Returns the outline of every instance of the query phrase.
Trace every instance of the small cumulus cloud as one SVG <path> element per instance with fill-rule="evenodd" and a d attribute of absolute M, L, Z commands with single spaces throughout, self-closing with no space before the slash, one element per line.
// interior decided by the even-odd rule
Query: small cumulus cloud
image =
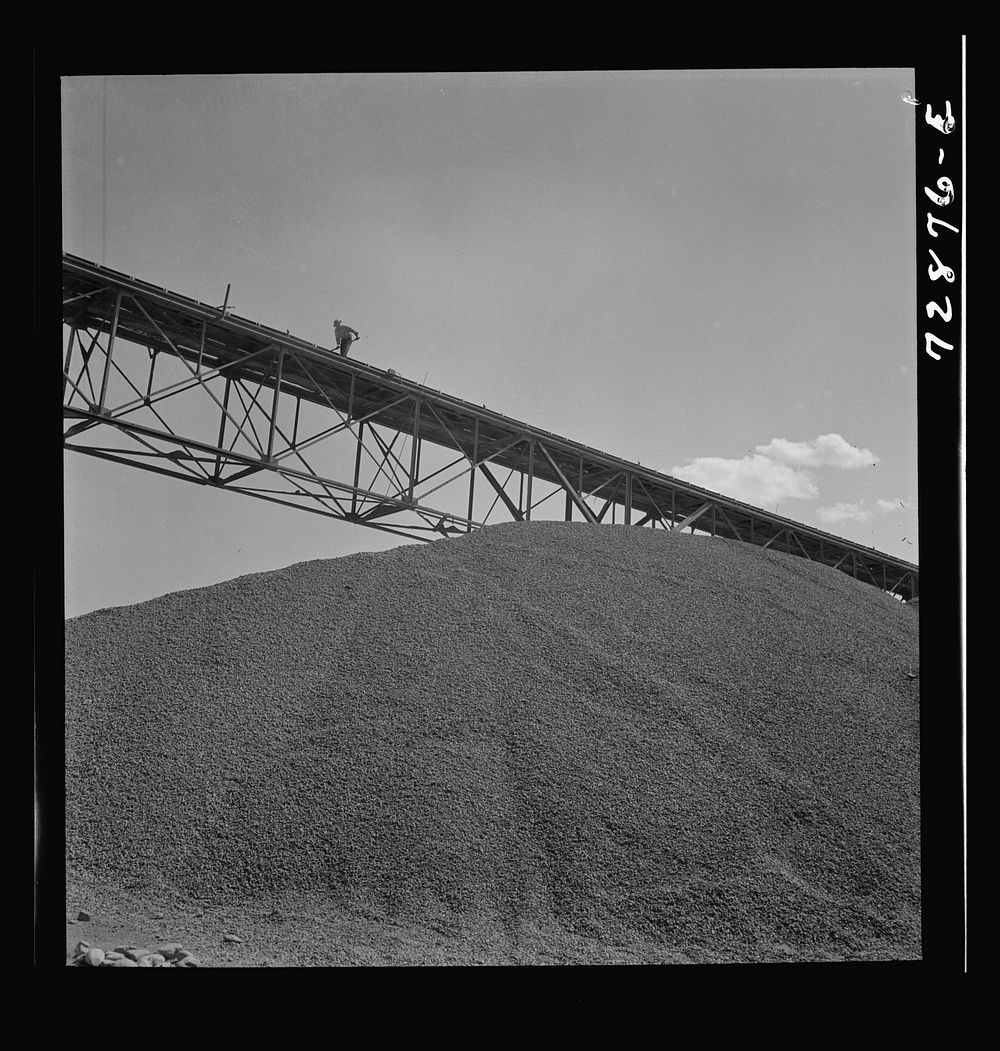
<path fill-rule="evenodd" d="M 691 460 L 686 465 L 672 467 L 669 472 L 672 476 L 709 490 L 760 506 L 771 505 L 789 499 L 807 499 L 818 495 L 818 489 L 809 473 L 774 461 L 765 455 L 751 454 L 738 459 L 730 459 L 719 457 L 702 457 Z"/>
<path fill-rule="evenodd" d="M 832 506 L 817 508 L 816 513 L 821 520 L 828 523 L 832 523 L 848 521 L 865 522 L 872 518 L 874 512 L 865 508 L 859 503 L 840 502 Z"/>
<path fill-rule="evenodd" d="M 880 459 L 871 450 L 858 448 L 850 443 L 839 434 L 829 433 L 808 441 L 790 441 L 784 438 L 775 438 L 765 445 L 756 446 L 756 452 L 777 462 L 800 467 L 828 466 L 851 470 L 855 470 L 877 463 Z"/>
<path fill-rule="evenodd" d="M 821 520 L 828 523 L 834 523 L 847 521 L 866 522 L 877 516 L 885 515 L 898 511 L 909 509 L 912 505 L 912 500 L 905 501 L 897 499 L 877 499 L 872 506 L 866 506 L 864 501 L 856 503 L 840 502 L 831 506 L 817 508 L 816 513 Z"/>
<path fill-rule="evenodd" d="M 880 499 L 876 501 L 874 506 L 877 512 L 881 514 L 887 514 L 910 509 L 913 505 L 912 499 L 903 500 L 897 499 Z"/>
<path fill-rule="evenodd" d="M 831 433 L 806 441 L 793 441 L 776 437 L 740 458 L 700 457 L 669 469 L 671 475 L 711 491 L 730 496 L 756 506 L 772 507 L 786 500 L 804 500 L 819 496 L 819 489 L 809 468 L 826 467 L 854 470 L 877 463 L 879 459 L 872 451 L 851 444 L 839 434 Z M 832 516 L 826 521 L 838 521 L 853 516 L 863 522 L 872 512 L 855 505 L 842 504 L 825 510 Z"/>

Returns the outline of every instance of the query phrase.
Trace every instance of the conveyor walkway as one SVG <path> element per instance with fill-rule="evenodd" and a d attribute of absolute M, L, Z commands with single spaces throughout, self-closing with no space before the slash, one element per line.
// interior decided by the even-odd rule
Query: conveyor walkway
<path fill-rule="evenodd" d="M 552 516 L 553 498 L 561 505 L 560 518 L 699 532 L 780 550 L 827 565 L 909 601 L 918 596 L 918 567 L 908 562 L 699 487 L 525 423 L 236 315 L 226 306 L 210 306 L 64 252 L 63 276 L 65 448 L 192 482 L 219 487 L 424 541 L 487 525 L 494 513 L 520 520 Z"/>

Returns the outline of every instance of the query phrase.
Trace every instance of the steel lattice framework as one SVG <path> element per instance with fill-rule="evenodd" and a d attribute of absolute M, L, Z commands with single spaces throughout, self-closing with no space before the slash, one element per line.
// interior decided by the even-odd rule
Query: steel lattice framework
<path fill-rule="evenodd" d="M 824 564 L 909 601 L 918 597 L 918 566 L 591 448 L 326 349 L 234 315 L 226 306 L 210 306 L 65 253 L 63 257 L 64 385 L 65 448 L 191 482 L 224 489 L 416 539 L 430 540 L 480 528 L 495 514 L 520 520 L 555 516 L 597 524 L 610 522 L 703 533 L 781 550 Z"/>

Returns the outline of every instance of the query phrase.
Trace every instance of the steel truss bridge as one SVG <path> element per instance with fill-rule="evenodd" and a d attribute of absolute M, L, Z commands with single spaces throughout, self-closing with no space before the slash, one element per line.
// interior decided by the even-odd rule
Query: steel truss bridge
<path fill-rule="evenodd" d="M 63 257 L 64 389 L 64 447 L 73 451 L 203 485 L 212 486 L 415 539 L 432 540 L 488 525 L 494 512 L 505 519 L 560 518 L 698 532 L 784 551 L 841 571 L 909 602 L 918 596 L 918 566 L 709 491 L 529 425 L 233 314 L 226 304 L 213 307 L 65 253 Z"/>

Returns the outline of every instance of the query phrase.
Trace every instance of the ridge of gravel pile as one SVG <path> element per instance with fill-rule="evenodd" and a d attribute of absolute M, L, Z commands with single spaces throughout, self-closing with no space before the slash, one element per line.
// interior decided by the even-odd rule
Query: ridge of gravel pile
<path fill-rule="evenodd" d="M 918 616 L 875 588 L 804 559 L 728 540 L 623 526 L 536 522 L 495 525 L 457 539 L 297 565 L 66 621 L 67 898 L 82 901 L 196 902 L 257 916 L 309 899 L 324 903 L 346 923 L 363 923 L 368 941 L 428 929 L 452 931 L 451 960 L 483 962 L 835 959 L 917 959 L 920 952 Z"/>

